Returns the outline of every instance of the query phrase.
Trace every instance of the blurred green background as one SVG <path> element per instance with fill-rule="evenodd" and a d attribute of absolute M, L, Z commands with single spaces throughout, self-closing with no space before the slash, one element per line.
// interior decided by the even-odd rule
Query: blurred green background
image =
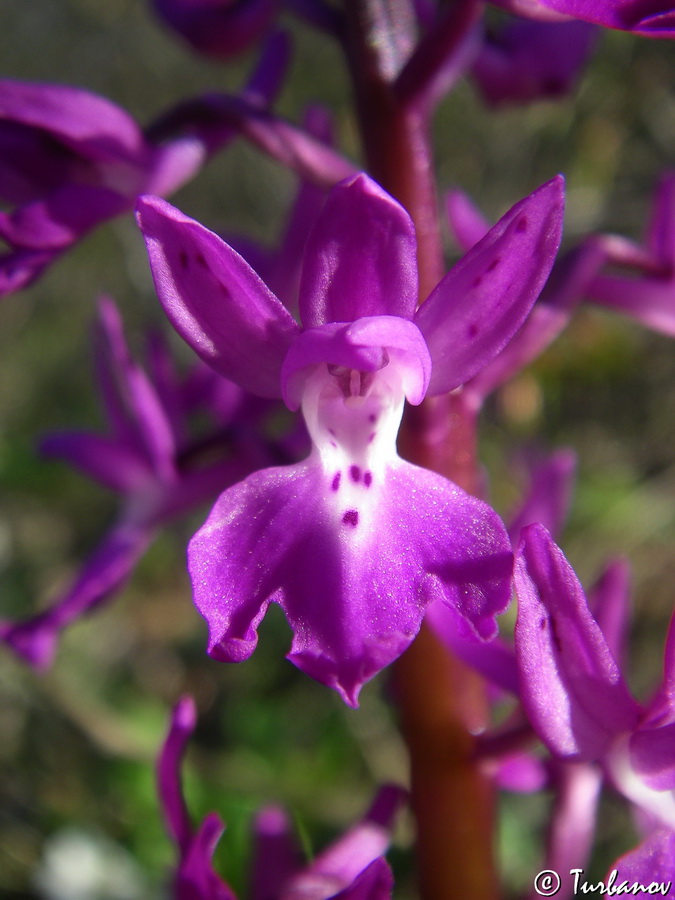
<path fill-rule="evenodd" d="M 109 608 L 69 629 L 52 672 L 36 677 L 4 650 L 0 655 L 0 896 L 13 900 L 42 897 L 78 900 L 150 900 L 161 897 L 172 853 L 159 816 L 152 767 L 174 701 L 185 690 L 195 694 L 201 716 L 186 765 L 187 792 L 195 817 L 217 808 L 229 825 L 216 856 L 222 872 L 238 890 L 245 885 L 248 819 L 262 802 L 283 802 L 292 812 L 311 853 L 359 816 L 380 781 L 406 779 L 405 754 L 388 700 L 386 673 L 364 689 L 360 711 L 347 710 L 333 693 L 307 679 L 283 659 L 290 637 L 281 612 L 272 609 L 253 658 L 240 666 L 217 664 L 204 655 L 206 628 L 193 608 L 183 562 L 186 542 L 207 509 L 163 533 L 141 563 L 129 587 Z M 596 309 L 583 309 L 555 346 L 495 398 L 484 416 L 481 449 L 497 509 L 505 515 L 516 503 L 525 478 L 516 461 L 523 442 L 541 447 L 573 446 L 579 457 L 578 486 L 562 546 L 587 585 L 609 555 L 627 554 L 633 566 L 635 621 L 631 655 L 631 683 L 642 698 L 659 677 L 662 642 L 673 605 L 675 516 L 675 356 L 671 341 Z M 101 426 L 91 375 L 90 328 L 97 294 L 111 293 L 121 306 L 132 346 L 139 349 L 144 326 L 161 320 L 140 238 L 130 216 L 99 229 L 28 290 L 4 300 L 0 308 L 0 615 L 20 616 L 47 604 L 68 581 L 116 514 L 114 499 L 59 463 L 40 461 L 35 448 L 40 435 L 53 428 Z M 675 146 L 674 47 L 607 32 L 574 99 L 497 112 L 487 110 L 467 82 L 444 101 L 433 125 L 440 187 L 462 186 L 493 217 L 560 170 L 568 177 L 567 243 L 596 228 L 639 237 L 658 174 L 670 166 Z M 209 89 L 237 90 L 254 61 L 251 55 L 226 66 L 197 59 L 158 25 L 142 0 L 33 0 L 4 4 L 0 48 L 4 76 L 80 85 L 115 100 L 146 124 L 175 100 Z M 238 141 L 171 201 L 211 227 L 273 243 L 293 192 L 294 177 Z M 308 102 L 322 102 L 335 116 L 339 145 L 356 160 L 359 148 L 341 56 L 327 39 L 289 20 L 296 52 L 278 110 L 297 121 Z M 537 870 L 549 797 L 508 796 L 503 799 L 499 843 L 507 895 L 526 889 Z M 630 818 L 621 800 L 606 799 L 592 871 L 602 878 L 608 862 L 635 842 Z M 411 826 L 403 817 L 392 854 L 399 898 L 414 897 L 409 862 Z M 72 859 L 102 870 L 99 892 L 79 893 L 72 883 L 59 895 L 59 873 Z M 448 262 L 458 255 L 449 240 Z M 186 363 L 190 354 L 174 342 Z"/>

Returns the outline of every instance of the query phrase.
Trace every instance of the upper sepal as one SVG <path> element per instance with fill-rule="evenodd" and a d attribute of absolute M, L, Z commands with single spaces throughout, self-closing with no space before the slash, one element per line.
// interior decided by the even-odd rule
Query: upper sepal
<path fill-rule="evenodd" d="M 335 186 L 330 193 L 307 242 L 300 288 L 300 314 L 303 325 L 307 328 L 334 322 L 348 322 L 362 317 L 390 315 L 411 318 L 417 301 L 418 281 L 415 231 L 411 218 L 401 205 L 365 174 L 360 173 Z"/>

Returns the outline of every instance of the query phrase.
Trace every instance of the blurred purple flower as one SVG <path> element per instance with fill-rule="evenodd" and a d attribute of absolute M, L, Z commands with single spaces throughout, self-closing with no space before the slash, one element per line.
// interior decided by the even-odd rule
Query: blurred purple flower
<path fill-rule="evenodd" d="M 156 139 L 151 129 L 145 134 L 124 110 L 100 96 L 72 86 L 22 82 L 8 79 L 0 81 L 0 199 L 13 210 L 0 212 L 0 238 L 9 248 L 0 258 L 0 297 L 24 288 L 91 229 L 117 215 L 133 209 L 138 195 L 149 192 L 164 196 L 172 193 L 196 174 L 209 156 L 236 135 L 236 128 L 219 126 L 175 133 L 164 139 Z M 278 59 L 286 55 L 285 40 L 279 36 L 266 47 L 258 66 L 243 93 L 259 107 L 269 102 L 278 89 L 283 68 Z"/>
<path fill-rule="evenodd" d="M 520 674 L 521 698 L 535 731 L 554 754 L 560 757 L 601 762 L 609 778 L 627 798 L 669 828 L 675 828 L 675 627 L 671 624 L 666 643 L 663 681 L 650 703 L 639 705 L 629 692 L 617 660 L 621 655 L 627 605 L 621 602 L 618 612 L 607 605 L 591 615 L 583 590 L 565 557 L 542 526 L 533 525 L 524 530 L 517 558 L 515 580 L 519 606 L 516 628 L 516 652 Z"/>
<path fill-rule="evenodd" d="M 523 103 L 541 99 L 556 99 L 564 97 L 572 91 L 594 47 L 597 32 L 594 27 L 583 22 L 549 23 L 518 19 L 509 22 L 498 30 L 487 32 L 471 72 L 485 100 L 492 106 Z"/>
<path fill-rule="evenodd" d="M 200 363 L 183 381 L 175 371 L 165 346 L 155 337 L 149 349 L 153 380 L 132 359 L 125 341 L 119 314 L 111 299 L 102 299 L 94 337 L 98 380 L 110 433 L 66 432 L 49 435 L 42 443 L 42 453 L 65 460 L 96 481 L 119 494 L 123 502 L 117 519 L 69 587 L 49 608 L 24 622 L 0 622 L 0 638 L 37 669 L 49 666 L 54 656 L 60 632 L 69 624 L 105 601 L 123 586 L 160 527 L 168 521 L 217 496 L 222 489 L 276 458 L 261 441 L 255 427 L 270 403 L 246 396 L 242 390 Z M 190 439 L 188 419 L 198 407 L 212 413 L 215 428 L 203 437 Z"/>
<path fill-rule="evenodd" d="M 427 392 L 440 393 L 456 388 L 488 362 L 519 328 L 547 277 L 561 237 L 562 179 L 554 179 L 514 207 L 440 283 L 416 313 L 417 273 L 414 226 L 404 209 L 363 174 L 334 187 L 308 240 L 300 289 L 301 328 L 251 268 L 221 239 L 159 199 L 145 198 L 139 203 L 139 221 L 145 235 L 158 294 L 174 326 L 204 360 L 254 394 L 282 397 L 291 410 L 301 407 L 314 447 L 308 460 L 295 466 L 261 471 L 224 493 L 189 547 L 189 563 L 196 603 L 210 625 L 210 655 L 230 662 L 245 659 L 255 650 L 258 626 L 270 602 L 280 602 L 295 633 L 289 658 L 308 674 L 338 690 L 354 706 L 362 684 L 401 653 L 416 635 L 426 606 L 437 598 L 456 607 L 484 639 L 495 635 L 494 617 L 509 602 L 510 546 L 501 521 L 489 507 L 436 474 L 408 464 L 397 456 L 395 441 L 405 399 L 418 404 Z"/>
<path fill-rule="evenodd" d="M 671 37 L 675 35 L 675 4 L 670 0 L 492 0 L 492 3 L 518 15 L 539 20 L 556 22 L 568 19 L 576 19 L 609 28 L 630 31 L 636 34 L 649 37 Z"/>
<path fill-rule="evenodd" d="M 406 793 L 393 786 L 385 786 L 379 792 L 371 807 L 362 820 L 315 857 L 312 862 L 303 866 L 285 812 L 276 806 L 261 809 L 254 821 L 254 850 L 249 900 L 390 900 L 393 883 L 391 872 L 383 856 L 390 843 L 391 825 Z M 187 743 L 195 727 L 195 707 L 191 698 L 183 697 L 174 708 L 169 731 L 157 763 L 158 790 L 168 831 L 178 850 L 179 860 L 173 881 L 175 900 L 236 900 L 234 893 L 213 869 L 212 856 L 225 827 L 217 813 L 207 815 L 197 830 L 193 828 L 183 795 L 181 781 L 181 767 Z"/>
<path fill-rule="evenodd" d="M 247 49 L 267 32 L 280 8 L 281 0 L 152 0 L 152 4 L 157 15 L 196 50 L 207 55 L 226 59 Z"/>
<path fill-rule="evenodd" d="M 628 316 L 648 327 L 670 336 L 675 336 L 675 173 L 666 173 L 662 178 L 655 195 L 650 219 L 642 245 L 614 235 L 603 235 L 592 238 L 605 253 L 607 264 L 616 268 L 614 272 L 600 274 L 591 280 L 587 293 L 588 299 Z"/>

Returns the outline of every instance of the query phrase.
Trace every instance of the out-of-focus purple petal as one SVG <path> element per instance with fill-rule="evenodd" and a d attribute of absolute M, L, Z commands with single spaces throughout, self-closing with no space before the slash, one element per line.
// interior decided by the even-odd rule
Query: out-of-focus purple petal
<path fill-rule="evenodd" d="M 630 737 L 630 758 L 633 769 L 650 788 L 657 791 L 671 791 L 675 789 L 675 722 L 653 728 L 640 728 Z"/>
<path fill-rule="evenodd" d="M 635 320 L 644 326 L 671 337 L 675 337 L 675 280 L 649 277 L 625 277 L 601 274 L 594 278 L 589 289 L 588 298 L 595 303 L 608 307 Z"/>
<path fill-rule="evenodd" d="M 281 374 L 283 397 L 290 409 L 297 409 L 301 403 L 302 373 L 307 367 L 325 363 L 363 372 L 375 372 L 382 367 L 384 350 L 386 363 L 395 362 L 401 372 L 403 392 L 411 404 L 418 405 L 425 395 L 431 371 L 431 362 L 426 344 L 418 328 L 409 320 L 394 316 L 371 316 L 343 324 L 334 323 L 304 331 L 295 339 L 284 361 Z"/>
<path fill-rule="evenodd" d="M 594 46 L 597 32 L 593 26 L 582 22 L 554 23 L 517 19 L 510 22 L 496 34 L 487 36 L 472 70 L 473 75 L 485 100 L 495 106 L 513 103 L 524 103 L 541 99 L 555 99 L 566 96 L 573 88 Z"/>
<path fill-rule="evenodd" d="M 510 791 L 521 793 L 529 793 L 541 790 L 547 785 L 548 775 L 545 767 L 541 759 L 525 753 L 519 753 L 512 755 L 498 758 L 495 773 L 489 770 L 492 777 L 501 788 Z"/>
<path fill-rule="evenodd" d="M 332 900 L 391 900 L 394 883 L 393 875 L 387 862 L 382 857 L 374 861 L 356 877 L 352 884 L 336 895 Z"/>
<path fill-rule="evenodd" d="M 44 269 L 58 258 L 60 252 L 55 250 L 41 251 L 20 250 L 0 256 L 0 298 L 25 288 L 41 275 Z"/>
<path fill-rule="evenodd" d="M 464 252 L 468 251 L 484 237 L 490 230 L 490 224 L 466 193 L 458 189 L 454 189 L 447 194 L 446 201 L 446 207 L 448 218 L 452 232 L 459 245 Z"/>
<path fill-rule="evenodd" d="M 260 38 L 269 27 L 280 6 L 279 0 L 245 0 L 234 3 L 230 0 L 152 0 L 157 15 L 175 32 L 200 53 L 217 58 L 227 59 L 246 50 L 251 44 Z"/>
<path fill-rule="evenodd" d="M 332 190 L 307 242 L 300 288 L 300 317 L 306 329 L 331 322 L 347 322 L 365 316 L 391 316 L 412 317 L 418 297 L 418 281 L 415 230 L 409 215 L 395 200 L 367 176 L 361 173 L 339 184 Z"/>
<path fill-rule="evenodd" d="M 193 835 L 193 828 L 183 795 L 181 779 L 181 767 L 187 744 L 196 726 L 196 709 L 193 699 L 185 695 L 177 703 L 172 712 L 169 729 L 156 764 L 156 773 L 158 794 L 162 807 L 166 826 L 174 842 L 183 852 L 187 850 Z"/>
<path fill-rule="evenodd" d="M 224 824 L 217 814 L 211 813 L 206 816 L 197 831 L 193 828 L 183 794 L 181 770 L 187 743 L 194 730 L 196 712 L 192 697 L 183 696 L 173 709 L 169 730 L 156 764 L 157 787 L 166 827 L 178 850 L 179 860 L 173 879 L 173 900 L 236 900 L 235 895 L 215 872 L 212 863 L 212 857 L 218 842 L 224 830 Z"/>
<path fill-rule="evenodd" d="M 638 847 L 623 855 L 614 862 L 605 880 L 606 884 L 612 872 L 617 869 L 618 876 L 615 882 L 616 889 L 624 881 L 629 882 L 628 888 L 637 883 L 645 888 L 658 883 L 668 883 L 668 887 L 659 891 L 664 897 L 670 889 L 670 885 L 675 879 L 675 829 L 659 829 L 650 834 Z M 634 891 L 635 895 L 644 891 Z M 658 893 L 654 889 L 651 893 Z"/>
<path fill-rule="evenodd" d="M 563 211 L 563 178 L 558 176 L 515 205 L 462 260 L 453 267 L 418 310 L 414 319 L 427 341 L 433 362 L 430 390 L 431 395 L 445 392 L 460 386 L 490 362 L 519 329 L 548 278 L 561 239 Z"/>
<path fill-rule="evenodd" d="M 94 332 L 97 374 L 107 413 L 116 436 L 146 459 L 153 472 L 161 479 L 170 482 L 176 479 L 175 460 L 176 448 L 171 424 L 152 383 L 131 356 L 124 334 L 123 323 L 119 311 L 111 298 L 103 296 L 99 302 L 99 313 Z"/>
<path fill-rule="evenodd" d="M 285 308 L 241 257 L 216 235 L 158 198 L 144 197 L 139 202 L 139 222 L 148 246 L 151 267 L 158 295 L 175 328 L 193 349 L 219 372 L 253 393 L 269 397 L 280 396 L 280 371 L 285 354 L 299 328 Z"/>
<path fill-rule="evenodd" d="M 104 187 L 80 185 L 66 185 L 55 190 L 47 196 L 17 208 L 13 213 L 0 213 L 0 237 L 12 246 L 29 250 L 59 250 L 71 245 L 87 231 L 104 220 L 116 216 L 129 207 L 129 199 L 117 192 Z"/>
<path fill-rule="evenodd" d="M 519 692 L 518 672 L 513 649 L 497 637 L 488 641 L 479 639 L 457 612 L 446 603 L 434 603 L 428 608 L 425 619 L 448 649 L 468 665 L 473 668 L 498 687 L 517 696 Z"/>
<path fill-rule="evenodd" d="M 494 636 L 494 617 L 509 603 L 511 555 L 504 528 L 494 511 L 436 474 L 401 462 L 388 469 L 382 484 L 361 480 L 358 509 L 351 486 L 343 502 L 338 481 L 311 462 L 257 473 L 222 494 L 208 520 L 189 545 L 189 565 L 197 607 L 209 623 L 211 656 L 228 661 L 246 659 L 257 643 L 256 630 L 271 599 L 281 604 L 295 633 L 289 658 L 314 678 L 337 689 L 351 706 L 356 704 L 360 686 L 401 653 L 417 633 L 425 606 L 433 599 L 454 604 L 483 638 Z"/>
<path fill-rule="evenodd" d="M 638 707 L 628 691 L 620 671 L 598 626 L 589 611 L 583 591 L 574 572 L 562 553 L 542 526 L 532 525 L 523 530 L 516 563 L 515 582 L 518 599 L 518 615 L 515 632 L 516 653 L 521 679 L 521 696 L 524 707 L 537 733 L 552 751 L 559 756 L 590 760 L 602 758 L 613 740 L 621 733 L 630 731 L 637 724 Z"/>
<path fill-rule="evenodd" d="M 393 786 L 387 786 L 380 791 L 371 809 L 364 819 L 315 857 L 312 863 L 290 881 L 282 893 L 280 900 L 329 900 L 334 897 L 343 900 L 388 900 L 392 885 L 386 874 L 388 870 L 387 866 L 377 868 L 366 875 L 373 863 L 383 856 L 390 843 L 390 830 L 394 816 L 404 798 L 404 791 Z"/>
<path fill-rule="evenodd" d="M 282 808 L 275 806 L 270 806 L 262 809 L 256 814 L 253 827 L 255 841 L 251 869 L 251 884 L 249 892 L 249 900 L 275 900 L 282 897 L 282 889 L 298 868 L 299 856 L 297 844 L 292 835 L 288 816 Z"/>
<path fill-rule="evenodd" d="M 556 761 L 552 773 L 552 780 L 556 793 L 547 838 L 547 849 L 544 868 L 560 873 L 562 877 L 562 890 L 559 896 L 567 899 L 575 894 L 571 869 L 584 868 L 590 857 L 595 835 L 598 804 L 603 783 L 603 774 L 600 767 L 584 763 Z"/>
<path fill-rule="evenodd" d="M 603 634 L 614 659 L 622 666 L 625 656 L 630 609 L 630 566 L 626 560 L 616 559 L 606 565 L 600 577 L 589 592 L 589 605 Z"/>
<path fill-rule="evenodd" d="M 668 171 L 661 178 L 656 191 L 645 240 L 646 245 L 655 258 L 663 262 L 668 262 L 671 266 L 675 266 L 675 172 Z"/>
<path fill-rule="evenodd" d="M 0 118 L 42 130 L 73 149 L 80 155 L 86 155 L 96 162 L 119 161 L 123 156 L 135 162 L 146 153 L 145 141 L 137 124 L 124 110 L 104 98 L 79 88 L 63 85 L 34 83 L 5 79 L 0 81 Z"/>
<path fill-rule="evenodd" d="M 509 531 L 512 542 L 516 544 L 521 531 L 525 526 L 537 522 L 545 526 L 550 533 L 557 535 L 562 529 L 568 513 L 576 470 L 576 455 L 570 449 L 562 449 L 553 453 L 544 461 L 533 468 L 529 487 L 523 502 L 517 512 L 510 518 Z"/>
<path fill-rule="evenodd" d="M 64 460 L 90 477 L 114 491 L 128 493 L 140 488 L 153 476 L 145 460 L 125 444 L 117 440 L 86 432 L 52 433 L 41 440 L 40 451 L 45 457 L 54 457 Z"/>
<path fill-rule="evenodd" d="M 145 550 L 152 539 L 153 533 L 146 529 L 121 523 L 106 536 L 84 566 L 74 583 L 48 608 L 30 619 L 16 623 L 1 623 L 0 628 L 0 638 L 31 665 L 38 669 L 47 669 L 51 664 L 55 653 L 60 632 L 68 625 L 104 602 L 125 583 L 138 559 Z"/>
<path fill-rule="evenodd" d="M 219 840 L 224 831 L 224 825 L 217 813 L 210 813 L 205 817 L 181 859 L 174 878 L 174 900 L 237 900 L 235 894 L 213 869 L 212 858 Z"/>
<path fill-rule="evenodd" d="M 206 162 L 207 153 L 202 141 L 195 137 L 187 136 L 170 142 L 156 149 L 149 174 L 143 185 L 143 192 L 162 196 L 169 195 L 193 178 Z"/>
<path fill-rule="evenodd" d="M 487 395 L 507 381 L 540 355 L 558 336 L 568 324 L 575 309 L 584 297 L 588 285 L 602 264 L 604 257 L 603 249 L 594 242 L 584 244 L 574 249 L 557 261 L 539 299 L 520 330 L 499 354 L 465 386 L 466 394 L 478 408 Z"/>

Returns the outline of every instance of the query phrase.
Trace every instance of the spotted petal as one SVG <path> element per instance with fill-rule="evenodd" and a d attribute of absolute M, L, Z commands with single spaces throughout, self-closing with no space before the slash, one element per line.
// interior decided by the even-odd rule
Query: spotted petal
<path fill-rule="evenodd" d="M 158 295 L 175 328 L 193 349 L 219 372 L 254 394 L 270 397 L 279 396 L 281 364 L 294 335 L 299 332 L 299 328 L 286 309 L 243 258 L 219 237 L 159 198 L 146 196 L 139 201 L 138 211 L 139 223 L 147 243 L 151 267 Z"/>
<path fill-rule="evenodd" d="M 349 705 L 356 705 L 360 686 L 403 652 L 418 631 L 427 603 L 437 599 L 454 605 L 482 637 L 494 636 L 494 615 L 504 610 L 510 595 L 511 552 L 504 527 L 492 509 L 439 476 L 395 459 L 378 478 L 353 466 L 344 472 L 328 473 L 314 456 L 300 465 L 263 470 L 224 492 L 188 550 L 196 605 L 210 626 L 209 652 L 216 658 L 234 662 L 250 656 L 257 642 L 256 630 L 271 600 L 281 604 L 294 633 L 289 659 L 312 677 L 338 690 Z"/>
<path fill-rule="evenodd" d="M 417 311 L 414 319 L 429 345 L 433 366 L 429 393 L 439 394 L 460 386 L 490 362 L 519 329 L 546 282 L 561 240 L 563 211 L 563 179 L 559 175 L 517 204 L 452 268 Z"/>

